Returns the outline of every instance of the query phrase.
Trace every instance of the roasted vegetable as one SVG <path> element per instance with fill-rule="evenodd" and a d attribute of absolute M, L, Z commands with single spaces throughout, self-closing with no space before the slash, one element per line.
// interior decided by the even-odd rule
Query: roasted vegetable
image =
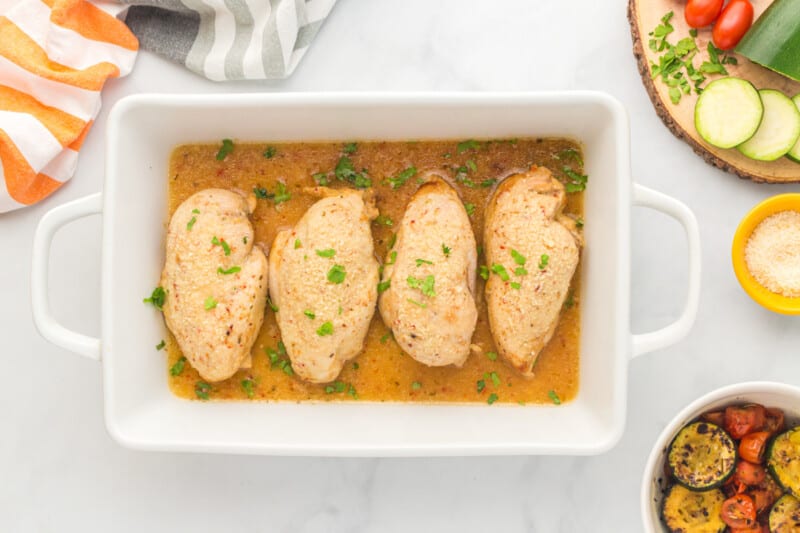
<path fill-rule="evenodd" d="M 680 485 L 673 485 L 666 494 L 662 502 L 662 520 L 671 533 L 720 533 L 725 530 L 726 525 L 721 518 L 722 505 L 725 498 L 721 491 L 717 489 L 701 492 L 692 491 Z"/>
<path fill-rule="evenodd" d="M 670 446 L 668 457 L 668 463 L 676 480 L 688 488 L 696 490 L 707 490 L 722 485 L 733 473 L 735 469 L 737 456 L 736 445 L 728 434 L 720 426 L 703 421 L 688 424 L 678 433 Z"/>
<path fill-rule="evenodd" d="M 776 436 L 770 446 L 767 453 L 767 464 L 770 472 L 778 483 L 787 491 L 796 497 L 800 496 L 800 426 Z"/>

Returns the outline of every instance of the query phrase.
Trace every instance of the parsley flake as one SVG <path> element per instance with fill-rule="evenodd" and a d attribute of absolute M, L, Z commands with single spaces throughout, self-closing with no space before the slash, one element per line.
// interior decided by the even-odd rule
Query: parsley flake
<path fill-rule="evenodd" d="M 476 206 L 472 203 L 466 203 L 465 202 L 464 207 L 468 215 L 468 216 L 472 216 L 474 214 Z"/>
<path fill-rule="evenodd" d="M 241 267 L 237 266 L 233 266 L 228 269 L 227 270 L 220 267 L 217 269 L 218 274 L 228 275 L 237 273 L 241 271 Z"/>
<path fill-rule="evenodd" d="M 393 226 L 393 222 L 391 218 L 383 214 L 379 214 L 374 220 L 375 223 L 389 227 Z"/>
<path fill-rule="evenodd" d="M 387 178 L 386 182 L 390 185 L 392 189 L 397 189 L 403 186 L 409 179 L 413 177 L 417 174 L 417 170 L 414 166 L 410 166 L 404 170 L 399 173 L 394 177 Z"/>
<path fill-rule="evenodd" d="M 346 274 L 345 267 L 342 265 L 334 264 L 328 272 L 327 277 L 328 281 L 335 284 L 340 284 L 345 280 Z"/>
<path fill-rule="evenodd" d="M 391 284 L 391 280 L 387 280 L 378 283 L 377 288 L 378 293 L 380 293 L 384 292 L 389 289 Z"/>
<path fill-rule="evenodd" d="M 526 262 L 526 258 L 517 251 L 513 249 L 511 249 L 510 253 L 515 263 L 519 265 L 524 266 Z"/>
<path fill-rule="evenodd" d="M 351 160 L 347 157 L 341 157 L 334 170 L 335 175 L 338 180 L 347 182 L 358 188 L 362 189 L 371 187 L 372 183 L 371 179 L 368 176 L 365 169 L 361 172 L 357 172 Z"/>
<path fill-rule="evenodd" d="M 561 400 L 557 394 L 554 390 L 549 390 L 548 395 L 553 403 L 556 405 L 560 405 L 562 403 Z"/>
<path fill-rule="evenodd" d="M 316 331 L 317 335 L 322 336 L 328 336 L 332 335 L 334 330 L 332 322 L 328 321 L 320 326 Z"/>
<path fill-rule="evenodd" d="M 192 216 L 192 217 L 187 223 L 187 227 L 186 225 L 187 231 L 191 231 L 193 227 L 197 220 L 198 219 L 194 216 Z"/>
<path fill-rule="evenodd" d="M 163 288 L 159 286 L 152 291 L 151 296 L 143 299 L 143 303 L 149 303 L 159 310 L 163 310 L 163 306 L 165 302 L 166 292 Z"/>
<path fill-rule="evenodd" d="M 300 239 L 295 239 L 294 244 L 294 249 L 299 249 L 302 245 Z"/>
<path fill-rule="evenodd" d="M 315 315 L 316 316 L 314 312 L 310 310 L 304 310 L 303 313 L 306 316 L 310 319 L 315 319 Z"/>
<path fill-rule="evenodd" d="M 205 400 L 209 400 L 209 394 L 212 389 L 211 385 L 203 381 L 198 381 L 195 386 L 195 390 L 196 396 L 200 399 Z"/>
<path fill-rule="evenodd" d="M 509 281 L 510 277 L 505 267 L 501 264 L 496 263 L 491 265 L 491 271 L 496 274 L 500 277 L 502 281 Z"/>
<path fill-rule="evenodd" d="M 420 302 L 410 298 L 408 298 L 407 301 L 424 309 L 425 308 L 427 308 L 427 304 Z"/>
<path fill-rule="evenodd" d="M 491 352 L 486 352 L 486 355 L 488 359 L 492 361 L 496 361 L 498 356 L 499 355 L 495 352 L 493 352 L 489 351 Z"/>
<path fill-rule="evenodd" d="M 218 303 L 216 299 L 212 296 L 208 296 L 204 302 L 204 307 L 206 311 L 216 308 Z"/>
<path fill-rule="evenodd" d="M 170 376 L 179 376 L 183 372 L 187 359 L 182 355 L 176 362 L 176 363 L 171 366 L 170 371 Z"/>
<path fill-rule="evenodd" d="M 419 390 L 422 386 L 422 384 L 418 381 L 414 381 L 413 383 L 412 381 L 411 388 L 413 390 Z"/>
<path fill-rule="evenodd" d="M 487 404 L 491 405 L 497 401 L 498 397 L 498 395 L 494 393 L 492 393 L 488 396 L 487 400 Z"/>
<path fill-rule="evenodd" d="M 424 264 L 433 265 L 433 262 L 423 259 L 419 259 L 419 258 L 415 260 L 416 266 L 418 267 Z"/>
<path fill-rule="evenodd" d="M 278 182 L 276 186 L 276 192 L 273 199 L 275 205 L 291 200 L 291 193 L 287 189 L 286 185 L 282 182 Z"/>
<path fill-rule="evenodd" d="M 357 143 L 355 142 L 350 142 L 345 144 L 342 150 L 342 152 L 346 154 L 350 154 L 354 153 L 357 149 Z"/>
<path fill-rule="evenodd" d="M 335 256 L 336 252 L 334 249 L 326 249 L 322 250 L 316 250 L 316 254 L 320 257 L 330 258 Z"/>
<path fill-rule="evenodd" d="M 473 140 L 468 140 L 457 143 L 457 153 L 460 154 L 466 151 L 471 150 L 477 150 L 480 146 L 480 142 Z"/>
<path fill-rule="evenodd" d="M 548 266 L 549 260 L 549 255 L 545 254 L 541 254 L 540 261 L 538 265 L 539 270 L 543 270 Z"/>
<path fill-rule="evenodd" d="M 442 250 L 443 254 L 448 258 L 451 252 L 451 248 L 447 247 L 443 242 L 442 244 Z"/>
<path fill-rule="evenodd" d="M 232 139 L 222 139 L 222 145 L 218 151 L 216 155 L 216 160 L 220 161 L 224 160 L 229 154 L 233 152 L 234 146 Z"/>
<path fill-rule="evenodd" d="M 254 387 L 254 382 L 249 379 L 245 379 L 241 381 L 241 386 L 242 388 L 249 398 L 253 398 L 255 394 Z"/>
<path fill-rule="evenodd" d="M 432 297 L 436 295 L 434 287 L 435 279 L 433 275 L 429 275 L 422 279 L 416 278 L 412 276 L 408 276 L 407 281 L 408 286 L 413 289 L 419 289 L 425 296 Z"/>
<path fill-rule="evenodd" d="M 277 153 L 277 149 L 275 147 L 271 146 L 266 148 L 262 155 L 266 158 L 269 159 L 273 158 L 276 154 Z"/>
<path fill-rule="evenodd" d="M 224 255 L 229 256 L 231 252 L 231 249 L 227 242 L 223 239 L 221 240 L 217 238 L 219 237 L 214 236 L 211 241 L 213 246 L 221 246 L 224 252 Z"/>
<path fill-rule="evenodd" d="M 274 304 L 269 296 L 267 298 L 267 304 L 273 312 L 277 313 L 279 310 L 278 306 Z"/>
<path fill-rule="evenodd" d="M 166 346 L 166 342 L 162 339 L 159 344 L 156 345 L 156 350 L 160 351 Z"/>
<path fill-rule="evenodd" d="M 480 277 L 486 281 L 488 281 L 489 277 L 489 270 L 487 266 L 485 265 L 480 265 L 479 269 L 479 273 Z"/>

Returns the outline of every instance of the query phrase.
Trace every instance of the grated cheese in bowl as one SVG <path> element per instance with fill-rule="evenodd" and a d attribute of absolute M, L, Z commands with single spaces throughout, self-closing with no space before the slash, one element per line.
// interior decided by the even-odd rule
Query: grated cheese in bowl
<path fill-rule="evenodd" d="M 747 268 L 759 284 L 774 293 L 787 297 L 800 298 L 800 212 L 787 210 L 776 213 L 766 218 L 757 225 L 748 240 L 745 249 L 745 260 Z"/>

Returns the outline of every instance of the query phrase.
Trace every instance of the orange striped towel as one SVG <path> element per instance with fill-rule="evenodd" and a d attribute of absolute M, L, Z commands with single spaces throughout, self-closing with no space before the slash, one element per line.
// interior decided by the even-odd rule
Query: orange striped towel
<path fill-rule="evenodd" d="M 72 176 L 76 167 L 78 151 L 101 107 L 100 91 L 108 78 L 127 75 L 133 67 L 139 42 L 122 21 L 114 17 L 123 7 L 110 3 L 79 0 L 9 0 L 0 0 L 0 186 L 0 213 L 35 203 L 51 194 Z"/>

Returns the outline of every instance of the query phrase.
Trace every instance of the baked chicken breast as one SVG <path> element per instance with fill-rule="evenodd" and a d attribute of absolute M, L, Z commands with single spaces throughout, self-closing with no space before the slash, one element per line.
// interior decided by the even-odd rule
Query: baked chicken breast
<path fill-rule="evenodd" d="M 389 251 L 384 268 L 379 307 L 384 322 L 392 331 L 399 346 L 414 359 L 429 366 L 463 365 L 470 352 L 470 343 L 477 320 L 477 310 L 474 298 L 477 254 L 476 245 L 469 218 L 462 202 L 452 187 L 439 177 L 433 177 L 416 192 L 409 203 L 399 227 L 394 248 Z"/>
<path fill-rule="evenodd" d="M 322 198 L 310 207 L 294 227 L 278 233 L 270 251 L 270 297 L 278 309 L 276 315 L 279 329 L 294 371 L 300 378 L 313 383 L 325 383 L 336 379 L 345 363 L 363 351 L 365 338 L 374 313 L 377 299 L 378 263 L 375 257 L 370 222 L 378 215 L 373 203 L 365 200 L 363 192 L 347 189 L 328 189 L 319 187 L 305 190 Z"/>
<path fill-rule="evenodd" d="M 535 363 L 539 354 L 553 336 L 579 260 L 582 239 L 572 219 L 562 214 L 566 201 L 565 187 L 545 168 L 533 166 L 529 171 L 508 177 L 497 188 L 486 211 L 484 241 L 487 263 L 490 272 L 485 291 L 491 330 L 500 355 L 524 375 L 532 376 Z"/>
<path fill-rule="evenodd" d="M 249 366 L 250 351 L 262 324 L 266 300 L 268 268 L 265 253 L 253 243 L 253 227 L 248 217 L 255 207 L 255 198 L 246 199 L 242 194 L 222 189 L 205 189 L 191 196 L 178 207 L 170 220 L 166 242 L 166 259 L 160 282 L 166 293 L 163 311 L 167 326 L 173 334 L 185 357 L 205 381 L 216 382 L 230 378 L 242 365 Z"/>

